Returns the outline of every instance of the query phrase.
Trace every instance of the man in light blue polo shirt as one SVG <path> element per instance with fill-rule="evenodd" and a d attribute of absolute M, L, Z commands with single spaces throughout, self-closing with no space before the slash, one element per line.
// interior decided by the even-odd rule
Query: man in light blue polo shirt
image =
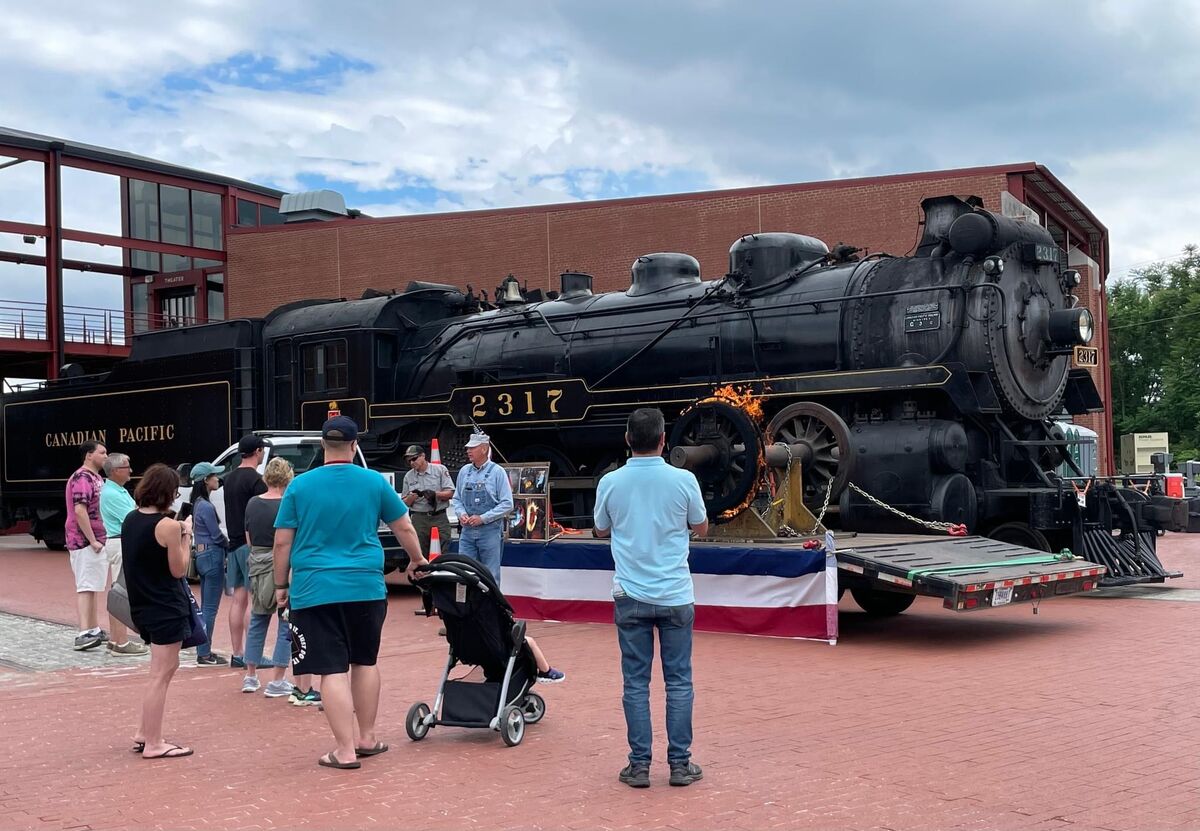
<path fill-rule="evenodd" d="M 623 703 L 630 752 L 628 765 L 620 772 L 618 780 L 633 787 L 649 787 L 652 735 L 649 701 L 649 683 L 654 655 L 654 630 L 658 629 L 666 693 L 666 721 L 671 785 L 685 786 L 702 778 L 702 769 L 691 761 L 693 689 L 691 667 L 694 591 L 688 563 L 689 528 L 701 536 L 708 531 L 707 515 L 698 483 L 693 473 L 667 465 L 662 456 L 665 443 L 664 415 L 657 408 L 637 409 L 627 420 L 626 441 L 633 454 L 624 467 L 605 475 L 598 484 L 593 533 L 598 538 L 610 537 L 614 562 L 614 615 L 622 657 Z"/>
<path fill-rule="evenodd" d="M 121 577 L 122 563 L 121 532 L 123 520 L 138 507 L 125 486 L 131 477 L 131 462 L 126 454 L 113 452 L 108 455 L 103 466 L 107 478 L 100 490 L 100 514 L 106 530 L 106 539 L 103 550 L 108 558 L 111 580 L 114 584 Z M 110 613 L 109 618 L 111 635 L 107 643 L 109 650 L 116 655 L 143 655 L 149 651 L 148 647 L 129 640 L 127 627 Z"/>

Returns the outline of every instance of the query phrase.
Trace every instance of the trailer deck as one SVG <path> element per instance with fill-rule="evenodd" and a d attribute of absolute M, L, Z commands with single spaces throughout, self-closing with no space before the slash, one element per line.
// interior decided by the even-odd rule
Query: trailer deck
<path fill-rule="evenodd" d="M 944 607 L 956 611 L 985 609 L 1021 602 L 1039 602 L 1043 599 L 1094 590 L 1106 572 L 1104 567 L 1079 558 L 1070 558 L 982 537 L 952 537 L 864 535 L 847 541 L 851 547 L 837 549 L 836 556 L 841 570 L 895 586 L 897 590 L 942 598 Z"/>

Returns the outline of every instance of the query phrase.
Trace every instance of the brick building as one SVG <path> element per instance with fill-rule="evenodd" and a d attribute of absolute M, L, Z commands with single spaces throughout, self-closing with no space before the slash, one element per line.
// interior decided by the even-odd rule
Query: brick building
<path fill-rule="evenodd" d="M 1033 162 L 1009 165 L 719 191 L 494 210 L 378 218 L 358 218 L 230 231 L 228 242 L 226 299 L 229 316 L 258 316 L 285 302 L 313 297 L 359 297 L 366 289 L 403 289 L 411 280 L 429 280 L 490 291 L 510 272 L 530 288 L 557 289 L 559 273 L 573 269 L 593 274 L 597 291 L 623 290 L 629 286 L 629 266 L 640 254 L 677 250 L 697 257 L 704 279 L 718 278 L 728 270 L 728 246 L 748 232 L 790 231 L 900 255 L 910 252 L 920 235 L 920 203 L 925 197 L 949 194 L 979 196 L 988 209 L 1021 216 L 1046 226 L 1084 280 L 1077 293 L 1092 312 L 1099 331 L 1092 344 L 1101 348 L 1100 367 L 1092 371 L 1104 402 L 1110 401 L 1104 284 L 1109 264 L 1107 228 L 1044 167 Z M 1099 470 L 1111 472 L 1111 420 L 1108 412 L 1075 419 L 1100 434 Z"/>

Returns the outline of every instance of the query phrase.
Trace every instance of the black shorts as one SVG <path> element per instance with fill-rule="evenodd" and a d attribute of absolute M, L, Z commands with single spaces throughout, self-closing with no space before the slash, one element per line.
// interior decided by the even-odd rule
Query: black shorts
<path fill-rule="evenodd" d="M 350 665 L 372 666 L 376 664 L 380 643 L 382 627 L 387 614 L 387 600 L 379 600 L 336 603 L 289 610 L 289 622 L 291 637 L 293 674 L 329 675 L 347 672 Z"/>
<path fill-rule="evenodd" d="M 190 617 L 152 617 L 148 618 L 136 617 L 132 620 L 138 632 L 146 643 L 151 644 L 164 645 L 182 642 L 191 632 L 191 621 Z"/>

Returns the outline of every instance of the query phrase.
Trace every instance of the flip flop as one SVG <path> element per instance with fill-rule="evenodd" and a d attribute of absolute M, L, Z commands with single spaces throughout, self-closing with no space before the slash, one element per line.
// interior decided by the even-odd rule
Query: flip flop
<path fill-rule="evenodd" d="M 361 763 L 356 760 L 352 762 L 345 763 L 338 760 L 334 751 L 332 751 L 319 758 L 318 764 L 322 766 L 338 769 L 356 769 L 361 768 Z"/>
<path fill-rule="evenodd" d="M 356 748 L 356 755 L 360 757 L 367 757 L 381 754 L 389 750 L 389 745 L 381 742 L 376 742 L 374 746 L 369 748 Z"/>
<path fill-rule="evenodd" d="M 189 756 L 193 754 L 194 750 L 190 748 L 184 748 L 178 745 L 171 745 L 170 748 L 162 753 L 149 756 L 143 754 L 142 759 L 149 759 L 179 758 Z"/>

